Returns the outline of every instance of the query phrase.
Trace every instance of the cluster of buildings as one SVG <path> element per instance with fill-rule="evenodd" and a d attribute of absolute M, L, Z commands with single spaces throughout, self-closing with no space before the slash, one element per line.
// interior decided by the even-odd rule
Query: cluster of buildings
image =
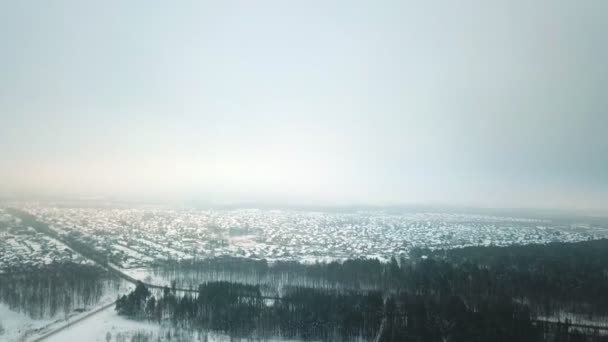
<path fill-rule="evenodd" d="M 64 263 L 68 262 L 81 263 L 90 263 L 90 261 L 72 250 L 67 246 L 59 241 L 45 234 L 38 232 L 33 227 L 28 227 L 22 224 L 20 219 L 13 217 L 0 207 L 0 272 L 13 272 L 34 267 L 41 267 L 53 263 Z"/>
<path fill-rule="evenodd" d="M 126 208 L 93 208 L 26 205 L 24 209 L 37 217 L 62 236 L 80 240 L 101 253 L 105 254 L 110 262 L 121 268 L 144 267 L 158 262 L 229 255 L 233 256 L 277 260 L 315 261 L 365 257 L 386 260 L 393 256 L 406 256 L 413 247 L 446 248 L 481 245 L 498 245 L 544 243 L 556 241 L 578 241 L 597 238 L 598 230 L 540 219 L 445 213 L 399 213 L 383 211 L 319 212 L 310 211 L 245 209 L 229 210 L 205 210 L 140 207 Z M 80 257 L 60 242 L 19 224 L 18 220 L 2 211 L 2 221 L 6 227 L 1 230 L 0 250 L 7 251 L 0 256 L 0 268 L 25 262 L 40 263 L 69 260 L 80 261 Z"/>

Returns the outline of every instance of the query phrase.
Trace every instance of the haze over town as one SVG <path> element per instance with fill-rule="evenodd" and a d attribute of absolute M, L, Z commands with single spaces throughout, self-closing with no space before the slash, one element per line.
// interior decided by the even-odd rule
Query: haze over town
<path fill-rule="evenodd" d="M 531 0 L 393 1 L 334 0 L 92 1 L 32 1 L 0 1 L 0 341 L 21 342 L 204 342 L 428 342 L 608 342 L 608 4 L 605 0 Z"/>
<path fill-rule="evenodd" d="M 93 4 L 67 1 L 31 5 L 20 1 L 1 4 L 0 27 L 2 77 L 0 81 L 0 188 L 5 195 L 67 195 L 81 197 L 194 198 L 214 202 L 262 202 L 308 204 L 444 204 L 492 207 L 536 207 L 604 211 L 608 190 L 607 88 L 608 83 L 607 2 L 554 0 L 445 3 L 437 0 L 420 4 L 387 1 L 383 6 L 364 1 L 299 2 L 263 1 L 259 4 L 242 1 L 164 3 L 111 1 Z"/>

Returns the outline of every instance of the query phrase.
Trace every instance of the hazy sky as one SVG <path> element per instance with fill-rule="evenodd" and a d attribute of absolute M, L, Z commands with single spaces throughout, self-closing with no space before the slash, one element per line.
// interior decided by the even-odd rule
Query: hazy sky
<path fill-rule="evenodd" d="M 266 200 L 332 204 L 377 204 L 442 203 L 521 207 L 562 207 L 608 211 L 608 0 L 439 1 L 83 1 L 69 1 L 0 1 L 0 192 L 8 194 L 38 193 L 91 195 L 196 196 L 210 200 Z"/>

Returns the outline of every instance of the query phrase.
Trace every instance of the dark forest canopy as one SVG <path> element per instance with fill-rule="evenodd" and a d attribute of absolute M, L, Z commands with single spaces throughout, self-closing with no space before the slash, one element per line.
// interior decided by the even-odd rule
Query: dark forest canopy
<path fill-rule="evenodd" d="M 601 295 L 608 292 L 608 239 L 574 243 L 553 243 L 545 245 L 534 245 L 499 247 L 470 247 L 459 249 L 433 251 L 420 249 L 413 250 L 409 258 L 382 263 L 375 259 L 358 259 L 327 263 L 306 264 L 290 261 L 280 261 L 269 263 L 265 260 L 255 260 L 229 257 L 201 260 L 189 260 L 169 262 L 156 268 L 157 273 L 176 280 L 201 281 L 225 280 L 218 276 L 214 279 L 213 275 L 228 273 L 239 275 L 248 282 L 267 285 L 291 285 L 321 288 L 356 289 L 394 291 L 436 292 L 439 285 L 442 292 L 453 292 L 463 296 L 473 303 L 480 294 L 502 295 L 528 302 L 536 315 L 550 315 L 554 310 L 554 305 L 571 312 L 598 315 L 608 315 L 608 296 Z M 235 275 L 231 281 L 239 281 Z"/>
<path fill-rule="evenodd" d="M 579 331 L 568 322 L 550 323 L 543 317 L 552 317 L 561 312 L 584 315 L 586 319 L 601 323 L 608 317 L 608 247 L 608 239 L 577 243 L 500 247 L 475 247 L 444 251 L 414 250 L 410 258 L 381 263 L 376 260 L 361 259 L 308 265 L 291 262 L 268 263 L 264 261 L 230 258 L 176 262 L 162 266 L 175 272 L 228 271 L 258 274 L 303 274 L 310 278 L 349 286 L 319 288 L 282 283 L 282 299 L 269 303 L 263 299 L 259 285 L 234 282 L 207 282 L 200 285 L 196 294 L 182 294 L 167 287 L 161 295 L 153 296 L 142 284 L 131 294 L 120 299 L 116 306 L 119 312 L 128 316 L 157 321 L 168 320 L 180 325 L 216 330 L 241 336 L 301 338 L 307 340 L 341 341 L 366 340 L 393 341 L 606 341 L 594 330 Z M 358 287 L 363 283 L 375 285 L 371 290 Z"/>
<path fill-rule="evenodd" d="M 35 319 L 47 317 L 53 317 L 59 314 L 66 315 L 75 309 L 97 304 L 107 286 L 116 286 L 120 280 L 100 267 L 86 264 L 61 263 L 59 264 L 50 264 L 43 267 L 31 267 L 8 273 L 0 274 L 0 302 L 6 303 L 10 309 L 19 312 L 23 312 Z"/>

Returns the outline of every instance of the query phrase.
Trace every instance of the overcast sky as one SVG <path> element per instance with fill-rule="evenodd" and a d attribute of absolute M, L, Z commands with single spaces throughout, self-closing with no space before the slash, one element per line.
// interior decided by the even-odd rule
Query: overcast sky
<path fill-rule="evenodd" d="M 194 196 L 210 200 L 265 200 L 328 204 L 392 204 L 437 203 L 513 207 L 551 207 L 608 211 L 608 0 L 408 1 L 74 1 L 1 1 L 0 12 L 0 193 L 74 194 L 92 196 Z"/>

